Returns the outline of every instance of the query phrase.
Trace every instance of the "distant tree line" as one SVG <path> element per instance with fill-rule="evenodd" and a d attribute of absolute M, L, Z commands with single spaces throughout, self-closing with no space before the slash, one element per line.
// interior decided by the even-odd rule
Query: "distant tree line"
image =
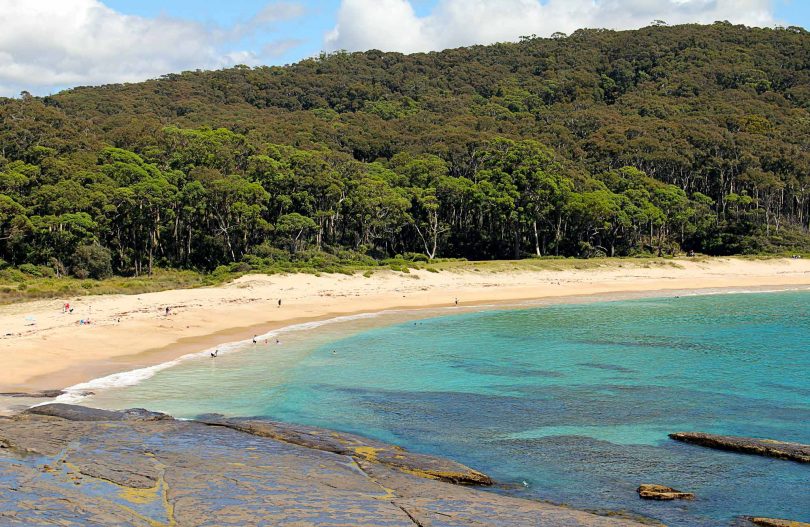
<path fill-rule="evenodd" d="M 810 206 L 810 37 L 803 29 L 752 29 L 721 23 L 710 26 L 656 26 L 628 32 L 584 30 L 550 39 L 524 37 L 520 42 L 412 55 L 376 52 L 325 55 L 292 66 L 185 73 L 143 83 L 71 90 L 47 98 L 0 99 L 0 257 L 7 264 L 82 276 L 146 274 L 157 266 L 209 270 L 237 262 L 249 267 L 283 259 L 338 255 L 344 260 L 411 255 L 481 259 L 539 256 L 660 255 L 692 250 L 715 254 L 808 249 Z"/>

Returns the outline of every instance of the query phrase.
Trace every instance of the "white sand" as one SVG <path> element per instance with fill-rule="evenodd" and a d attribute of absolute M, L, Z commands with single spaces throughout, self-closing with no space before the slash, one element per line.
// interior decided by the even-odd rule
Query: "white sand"
<path fill-rule="evenodd" d="M 471 266 L 462 271 L 400 273 L 388 271 L 376 272 L 372 277 L 337 275 L 249 275 L 224 286 L 133 295 L 110 295 L 60 299 L 15 304 L 0 308 L 0 360 L 0 392 L 62 388 L 115 372 L 159 363 L 218 344 L 241 339 L 289 324 L 349 314 L 389 309 L 452 305 L 456 297 L 462 305 L 595 294 L 736 287 L 751 288 L 768 286 L 779 287 L 810 285 L 810 260 L 765 260 L 717 259 L 698 261 L 683 259 L 667 263 L 623 260 L 597 269 L 554 271 L 523 271 L 475 272 Z M 75 309 L 72 314 L 61 313 L 65 300 Z M 91 325 L 79 325 L 79 319 L 91 318 Z M 171 306 L 171 315 L 165 316 L 165 306 Z"/>

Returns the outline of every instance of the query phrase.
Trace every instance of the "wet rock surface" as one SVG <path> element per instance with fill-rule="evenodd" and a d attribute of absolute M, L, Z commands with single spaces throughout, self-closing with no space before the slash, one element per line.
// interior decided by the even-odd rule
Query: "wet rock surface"
<path fill-rule="evenodd" d="M 106 412 L 65 405 L 47 405 L 0 422 L 0 526 L 56 525 L 187 526 L 319 525 L 328 526 L 561 526 L 636 527 L 643 525 L 629 519 L 605 517 L 549 504 L 510 497 L 437 480 L 446 468 L 464 475 L 472 470 L 450 461 L 408 453 L 398 448 L 351 435 L 311 428 L 272 423 L 265 426 L 258 419 L 234 420 L 208 415 L 207 423 L 174 420 L 167 416 L 144 411 Z"/>
<path fill-rule="evenodd" d="M 643 484 L 638 487 L 637 491 L 641 499 L 666 501 L 675 500 L 694 500 L 694 493 L 684 492 L 666 486 L 655 484 Z"/>
<path fill-rule="evenodd" d="M 766 439 L 718 435 L 695 432 L 682 432 L 669 434 L 670 439 L 711 448 L 741 453 L 771 457 L 805 463 L 810 463 L 810 445 Z"/>

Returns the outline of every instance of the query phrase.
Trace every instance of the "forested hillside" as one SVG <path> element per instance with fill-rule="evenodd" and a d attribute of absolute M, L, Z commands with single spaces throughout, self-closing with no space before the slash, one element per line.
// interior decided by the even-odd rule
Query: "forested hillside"
<path fill-rule="evenodd" d="M 288 66 L 187 72 L 137 84 L 77 88 L 44 98 L 0 99 L 0 258 L 31 273 L 72 273 L 78 276 L 146 274 L 155 266 L 212 270 L 223 264 L 248 269 L 288 260 L 323 264 L 422 253 L 429 257 L 514 258 L 542 255 L 572 256 L 666 254 L 690 250 L 713 254 L 807 250 L 810 219 L 810 35 L 800 28 L 753 29 L 718 22 L 710 26 L 650 27 L 635 31 L 583 30 L 549 39 L 526 37 L 519 42 L 410 55 L 377 52 L 329 54 Z"/>

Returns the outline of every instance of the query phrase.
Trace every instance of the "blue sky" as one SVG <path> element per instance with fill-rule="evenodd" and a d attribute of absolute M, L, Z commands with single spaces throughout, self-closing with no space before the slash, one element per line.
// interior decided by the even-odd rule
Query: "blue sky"
<path fill-rule="evenodd" d="M 302 41 L 299 45 L 275 57 L 268 57 L 273 64 L 283 64 L 295 62 L 303 58 L 316 55 L 324 50 L 324 36 L 335 27 L 341 0 L 302 0 L 294 3 L 304 6 L 305 15 L 297 19 L 275 24 L 271 32 L 227 44 L 228 49 L 238 49 L 247 46 L 261 46 L 264 42 L 281 41 Z M 249 0 L 213 1 L 203 2 L 191 0 L 104 0 L 105 4 L 121 13 L 150 17 L 167 16 L 194 21 L 210 26 L 227 26 L 248 20 L 268 4 L 268 0 Z M 435 6 L 437 0 L 415 0 L 411 2 L 416 16 L 427 16 Z"/>
<path fill-rule="evenodd" d="M 250 48 L 258 49 L 267 42 L 287 42 L 290 47 L 274 56 L 263 57 L 268 63 L 283 64 L 294 62 L 306 57 L 316 55 L 325 48 L 324 36 L 336 26 L 338 12 L 341 5 L 341 0 L 302 0 L 294 3 L 303 5 L 305 16 L 275 24 L 268 31 L 240 40 L 228 43 L 222 47 L 227 50 Z M 268 0 L 241 0 L 201 2 L 190 0 L 103 0 L 106 5 L 123 13 L 151 18 L 165 16 L 195 21 L 208 26 L 229 26 L 249 19 L 268 4 Z M 784 24 L 810 28 L 810 0 L 771 0 L 775 20 Z M 420 17 L 427 17 L 435 8 L 439 0 L 410 0 L 414 13 Z M 540 0 L 545 4 L 549 0 Z"/>
<path fill-rule="evenodd" d="M 288 64 L 324 51 L 377 49 L 405 52 L 429 51 L 461 46 L 515 40 L 524 35 L 547 36 L 556 31 L 570 33 L 581 27 L 639 28 L 659 18 L 672 24 L 724 20 L 754 26 L 794 25 L 810 28 L 810 0 L 228 0 L 1 0 L 0 11 L 0 96 L 17 96 L 22 89 L 41 96 L 72 86 L 139 81 L 174 72 L 196 69 L 216 69 L 235 65 Z"/>
<path fill-rule="evenodd" d="M 246 47 L 260 48 L 265 43 L 274 41 L 301 40 L 301 44 L 275 57 L 269 57 L 270 61 L 279 64 L 291 63 L 305 57 L 318 54 L 323 48 L 324 35 L 335 26 L 337 12 L 340 5 L 340 0 L 304 0 L 296 3 L 304 7 L 305 15 L 296 19 L 276 23 L 262 34 L 225 44 L 228 49 L 242 49 Z M 195 21 L 208 26 L 219 26 L 226 27 L 248 20 L 268 4 L 267 0 L 239 0 L 202 2 L 195 0 L 106 0 L 105 4 L 123 13 L 153 18 L 161 15 Z"/>
<path fill-rule="evenodd" d="M 806 28 L 810 30 L 810 3 L 806 0 L 782 0 L 775 3 L 775 10 L 777 19 L 785 21 L 787 24 Z"/>

